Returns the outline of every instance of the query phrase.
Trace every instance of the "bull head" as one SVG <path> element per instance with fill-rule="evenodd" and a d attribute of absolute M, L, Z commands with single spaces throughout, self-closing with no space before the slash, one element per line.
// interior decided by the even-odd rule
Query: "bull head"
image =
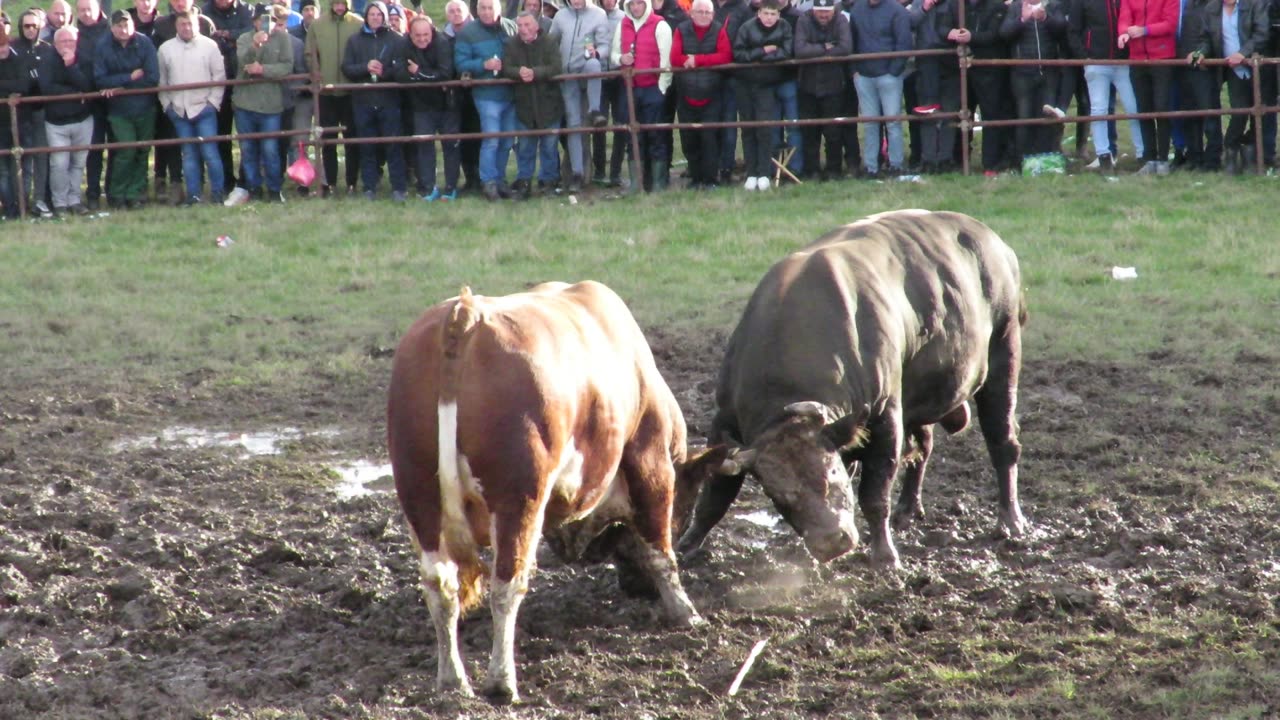
<path fill-rule="evenodd" d="M 857 544 L 858 536 L 854 520 L 855 495 L 842 453 L 847 453 L 864 442 L 870 410 L 867 406 L 831 422 L 826 422 L 826 408 L 815 401 L 787 405 L 782 419 L 758 437 L 749 449 L 732 456 L 725 463 L 736 465 L 732 469 L 754 475 L 783 518 L 797 531 L 811 555 L 822 562 L 830 561 L 852 550 Z"/>

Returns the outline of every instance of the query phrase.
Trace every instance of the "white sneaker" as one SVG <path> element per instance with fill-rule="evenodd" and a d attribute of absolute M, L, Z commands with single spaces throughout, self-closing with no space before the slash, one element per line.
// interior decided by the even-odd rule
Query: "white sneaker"
<path fill-rule="evenodd" d="M 760 191 L 766 191 L 770 190 L 770 179 L 767 177 L 758 177 L 757 188 Z"/>
<path fill-rule="evenodd" d="M 48 219 L 53 217 L 53 212 L 43 200 L 38 200 L 34 203 L 33 208 L 34 212 L 42 218 Z"/>
<path fill-rule="evenodd" d="M 238 186 L 236 186 L 227 197 L 224 201 L 224 206 L 229 207 L 233 207 L 247 203 L 250 197 L 248 191 Z"/>
<path fill-rule="evenodd" d="M 745 182 L 743 188 L 748 191 L 753 191 L 757 190 L 758 186 L 758 178 L 754 177 L 748 177 Z"/>
<path fill-rule="evenodd" d="M 1101 161 L 1100 157 L 1095 157 L 1095 159 L 1084 167 L 1087 170 L 1097 170 L 1101 169 Z"/>

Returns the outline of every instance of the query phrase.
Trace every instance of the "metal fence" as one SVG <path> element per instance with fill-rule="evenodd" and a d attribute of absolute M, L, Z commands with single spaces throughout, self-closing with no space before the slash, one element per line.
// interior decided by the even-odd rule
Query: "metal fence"
<path fill-rule="evenodd" d="M 202 143 L 247 139 L 300 137 L 316 151 L 318 181 L 327 183 L 318 151 L 325 145 L 412 143 L 508 137 L 628 132 L 632 159 L 640 158 L 640 132 L 692 129 L 771 127 L 795 128 L 818 125 L 896 122 L 952 122 L 960 133 L 961 173 L 971 174 L 970 143 L 964 140 L 974 128 L 1091 122 L 1116 120 L 1251 115 L 1257 127 L 1263 116 L 1280 110 L 1276 104 L 1277 88 L 1263 89 L 1261 67 L 1280 64 L 1280 58 L 1253 56 L 1245 60 L 1252 73 L 1252 103 L 1249 107 L 1134 113 L 976 121 L 969 104 L 968 81 L 971 68 L 982 67 L 1120 65 L 1189 67 L 1186 59 L 1158 60 L 1064 60 L 976 59 L 963 44 L 954 49 L 920 50 L 783 61 L 773 65 L 785 67 L 836 63 L 849 66 L 860 60 L 941 56 L 958 58 L 959 108 L 923 116 L 906 114 L 809 119 L 646 124 L 636 121 L 634 86 L 636 75 L 687 72 L 687 68 L 622 69 L 589 74 L 563 74 L 554 79 L 559 82 L 598 78 L 621 78 L 628 118 L 626 124 L 486 133 L 466 133 L 360 138 L 344 136 L 353 129 L 341 126 L 325 127 L 319 126 L 321 94 L 339 92 L 358 92 L 373 89 L 369 83 L 325 84 L 318 71 L 272 79 L 232 80 L 129 90 L 115 89 L 115 95 L 154 94 L 165 91 L 265 83 L 290 84 L 290 88 L 311 92 L 313 125 L 309 128 L 255 133 L 238 133 L 196 138 L 193 142 Z M 13 155 L 16 167 L 16 197 L 21 215 L 27 215 L 22 157 L 29 154 L 153 147 L 187 144 L 191 138 L 104 143 L 64 147 L 23 147 L 21 143 L 19 107 L 68 100 L 97 100 L 103 98 L 102 91 L 88 93 L 56 96 L 9 96 L 8 101 L 13 148 L 0 150 L 0 157 Z M 516 80 L 465 78 L 432 84 L 431 88 L 473 88 L 488 85 L 517 85 Z M 724 72 L 749 71 L 752 65 L 728 64 L 692 69 Z M 1264 168 L 1261 132 L 1254 133 L 1256 172 Z M 425 84 L 379 82 L 376 89 L 422 89 Z M 1227 67 L 1226 60 L 1204 58 L 1201 67 Z M 641 178 L 648 168 L 637 161 L 635 173 Z M 341 131 L 343 139 L 331 136 Z M 223 102 L 232 102 L 227 94 Z"/>

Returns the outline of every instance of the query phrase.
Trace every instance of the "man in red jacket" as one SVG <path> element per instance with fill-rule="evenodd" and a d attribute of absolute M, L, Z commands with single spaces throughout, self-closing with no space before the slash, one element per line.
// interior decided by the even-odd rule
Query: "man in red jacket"
<path fill-rule="evenodd" d="M 1116 43 L 1120 49 L 1128 48 L 1131 60 L 1173 59 L 1176 49 L 1176 38 L 1181 0 L 1121 0 L 1118 25 L 1121 29 Z M 1148 66 L 1138 65 L 1131 68 L 1131 77 L 1139 112 L 1167 112 L 1170 108 L 1170 91 L 1173 75 L 1173 66 Z M 1145 161 L 1138 174 L 1168 174 L 1170 170 L 1168 159 L 1171 131 L 1171 119 L 1163 118 L 1158 120 L 1141 120 L 1140 124 L 1145 153 L 1141 159 Z"/>
<path fill-rule="evenodd" d="M 671 58 L 672 65 L 687 68 L 707 68 L 731 63 L 733 58 L 731 46 L 723 20 L 715 18 L 715 9 L 712 0 L 693 0 L 689 13 L 690 19 L 681 22 L 673 32 Z M 693 70 L 675 75 L 678 97 L 677 111 L 680 123 L 716 122 L 720 119 L 722 88 L 727 79 L 724 72 L 712 70 Z M 720 129 L 680 129 L 682 147 L 688 162 L 688 184 L 691 189 L 712 189 L 718 185 Z"/>

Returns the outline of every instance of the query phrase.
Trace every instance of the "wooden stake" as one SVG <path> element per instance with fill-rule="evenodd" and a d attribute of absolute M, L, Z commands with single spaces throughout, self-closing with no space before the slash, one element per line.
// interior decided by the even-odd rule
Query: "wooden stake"
<path fill-rule="evenodd" d="M 729 697 L 737 694 L 744 679 L 747 674 L 769 640 L 766 638 L 755 643 L 726 693 Z"/>

